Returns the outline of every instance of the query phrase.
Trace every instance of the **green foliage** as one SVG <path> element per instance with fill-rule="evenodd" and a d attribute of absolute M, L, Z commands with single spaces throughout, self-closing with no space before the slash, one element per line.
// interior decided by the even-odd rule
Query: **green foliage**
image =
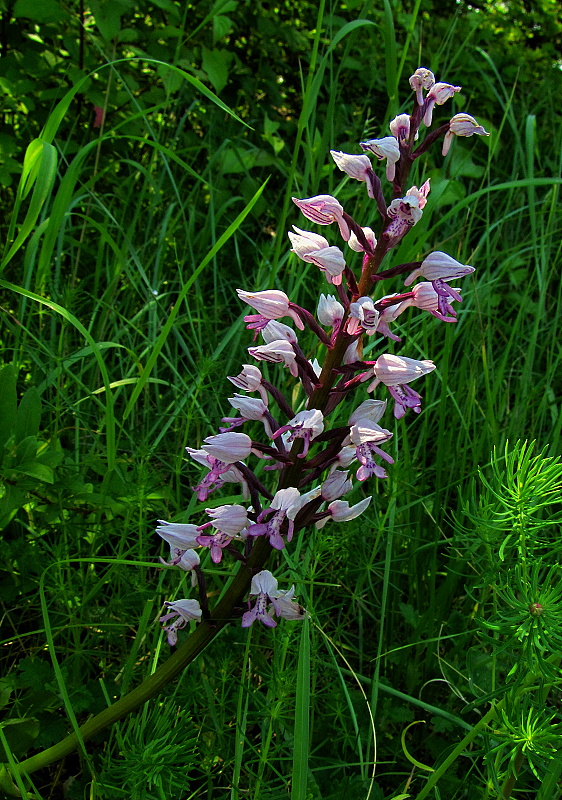
<path fill-rule="evenodd" d="M 17 399 L 15 373 L 11 365 L 5 365 L 0 372 L 0 392 L 2 396 L 2 424 L 0 428 L 0 441 L 3 445 L 3 453 L 0 457 L 0 478 L 3 488 L 3 492 L 0 498 L 0 529 L 4 529 L 18 511 L 28 502 L 30 494 L 41 496 L 40 492 L 48 492 L 47 486 L 55 484 L 56 469 L 61 463 L 63 455 L 58 448 L 54 447 L 47 441 L 38 439 L 41 415 L 41 400 L 36 387 L 30 387 L 22 396 L 18 405 Z"/>

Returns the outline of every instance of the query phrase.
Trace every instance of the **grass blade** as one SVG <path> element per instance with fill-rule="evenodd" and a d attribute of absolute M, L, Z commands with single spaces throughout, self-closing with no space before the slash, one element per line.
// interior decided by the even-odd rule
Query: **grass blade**
<path fill-rule="evenodd" d="M 310 683 L 310 640 L 309 621 L 305 618 L 301 634 L 297 674 L 295 715 L 293 765 L 292 775 L 291 800 L 304 800 L 307 796 L 309 744 Z"/>

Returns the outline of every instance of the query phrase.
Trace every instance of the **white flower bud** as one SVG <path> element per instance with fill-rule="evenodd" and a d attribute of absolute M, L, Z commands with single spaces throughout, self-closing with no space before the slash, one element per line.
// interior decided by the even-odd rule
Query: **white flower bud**
<path fill-rule="evenodd" d="M 344 309 L 341 303 L 335 299 L 332 295 L 327 295 L 321 294 L 318 302 L 317 315 L 321 324 L 327 326 L 334 327 L 341 322 L 344 314 Z"/>
<path fill-rule="evenodd" d="M 321 489 L 322 496 L 326 501 L 330 502 L 337 499 L 351 490 L 353 486 L 351 479 L 348 478 L 348 471 L 343 472 L 336 470 L 329 475 L 323 483 Z"/>
<path fill-rule="evenodd" d="M 349 426 L 355 425 L 361 419 L 367 420 L 374 423 L 378 423 L 384 414 L 386 409 L 387 401 L 367 399 L 357 407 L 350 417 L 348 423 Z"/>
<path fill-rule="evenodd" d="M 208 437 L 204 441 L 202 449 L 209 454 L 226 464 L 231 464 L 244 459 L 250 454 L 252 445 L 250 437 L 242 433 L 227 432 Z"/>
<path fill-rule="evenodd" d="M 276 320 L 271 320 L 261 331 L 263 339 L 267 343 L 279 340 L 285 339 L 290 342 L 294 343 L 298 343 L 297 335 L 292 328 Z"/>

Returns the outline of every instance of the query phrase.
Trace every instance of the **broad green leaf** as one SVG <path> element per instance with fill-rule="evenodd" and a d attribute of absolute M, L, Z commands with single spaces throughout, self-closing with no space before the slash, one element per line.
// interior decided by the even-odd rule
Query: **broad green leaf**
<path fill-rule="evenodd" d="M 35 478 L 43 482 L 53 484 L 54 482 L 54 472 L 52 468 L 44 464 L 34 461 L 36 462 L 26 462 L 21 467 L 14 471 L 26 476 Z"/>
<path fill-rule="evenodd" d="M 121 16 L 122 8 L 113 0 L 102 2 L 99 0 L 90 0 L 89 5 L 98 29 L 104 39 L 110 41 L 114 39 L 119 32 L 121 25 Z"/>
<path fill-rule="evenodd" d="M 39 722 L 34 719 L 16 719 L 2 722 L 2 729 L 12 753 L 19 758 L 26 754 L 32 745 L 39 732 Z M 7 761 L 8 757 L 4 748 L 0 746 L 0 758 Z"/>
<path fill-rule="evenodd" d="M 54 146 L 40 139 L 36 139 L 28 146 L 24 161 L 24 165 L 8 233 L 6 247 L 9 248 L 3 257 L 0 266 L 0 271 L 4 268 L 19 249 L 33 230 L 42 208 L 50 194 L 56 176 L 57 162 L 57 155 Z M 17 235 L 15 236 L 18 214 L 23 200 L 29 192 L 33 185 L 33 191 L 26 215 Z"/>
<path fill-rule="evenodd" d="M 167 93 L 171 94 L 179 90 L 184 82 L 184 78 L 176 72 L 164 66 L 159 66 L 157 70 Z"/>
<path fill-rule="evenodd" d="M 233 26 L 231 19 L 228 16 L 218 15 L 213 18 L 213 44 L 215 44 L 229 33 Z"/>
<path fill-rule="evenodd" d="M 14 516 L 17 510 L 23 506 L 26 501 L 26 493 L 16 486 L 9 484 L 5 484 L 5 493 L 0 499 L 0 530 L 2 530 L 7 526 Z"/>
<path fill-rule="evenodd" d="M 453 178 L 463 176 L 477 178 L 481 177 L 484 172 L 484 167 L 479 165 L 475 164 L 471 157 L 471 151 L 461 146 L 457 146 L 452 150 L 448 173 Z"/>
<path fill-rule="evenodd" d="M 220 50 L 216 49 L 210 50 L 202 46 L 202 65 L 203 69 L 207 74 L 212 85 L 216 92 L 220 92 L 226 84 L 228 79 L 228 64 L 231 59 L 230 54 L 225 50 Z"/>
<path fill-rule="evenodd" d="M 221 165 L 221 173 L 226 174 L 242 172 L 246 172 L 254 167 L 261 167 L 271 165 L 275 163 L 275 158 L 264 150 L 256 148 L 247 149 L 239 148 L 228 148 L 223 151 Z"/>
<path fill-rule="evenodd" d="M 7 365 L 0 370 L 0 448 L 5 445 L 13 432 L 15 424 L 17 409 L 16 378 L 12 365 Z"/>
<path fill-rule="evenodd" d="M 167 12 L 178 19 L 180 19 L 179 8 L 170 0 L 150 0 L 150 2 L 159 8 Z"/>
<path fill-rule="evenodd" d="M 139 31 L 135 29 L 131 28 L 120 29 L 117 39 L 119 43 L 124 43 L 137 42 L 140 37 Z"/>
<path fill-rule="evenodd" d="M 25 657 L 19 661 L 18 666 L 21 672 L 20 678 L 22 685 L 30 688 L 39 690 L 44 689 L 46 685 L 49 681 L 54 680 L 54 673 L 51 663 L 39 657 Z"/>
<path fill-rule="evenodd" d="M 60 22 L 69 18 L 69 14 L 64 5 L 56 0 L 16 0 L 16 2 L 11 15 L 16 18 L 28 18 L 36 22 Z"/>
<path fill-rule="evenodd" d="M 14 688 L 10 680 L 6 678 L 2 678 L 0 681 L 0 708 L 4 708 L 7 704 Z"/>
<path fill-rule="evenodd" d="M 23 396 L 18 407 L 15 422 L 15 440 L 16 444 L 20 442 L 27 437 L 32 436 L 36 436 L 39 430 L 41 411 L 41 402 L 39 393 L 36 387 L 31 387 Z"/>
<path fill-rule="evenodd" d="M 213 15 L 223 14 L 227 14 L 232 11 L 236 10 L 238 4 L 237 0 L 217 0 L 212 9 L 210 10 Z"/>
<path fill-rule="evenodd" d="M 31 434 L 19 442 L 15 450 L 14 459 L 12 466 L 13 469 L 19 469 L 24 465 L 35 460 L 38 445 L 36 437 Z"/>
<path fill-rule="evenodd" d="M 0 764 L 0 788 L 7 796 L 21 797 L 22 793 L 13 781 L 12 777 L 6 764 Z"/>
<path fill-rule="evenodd" d="M 64 452 L 58 440 L 51 442 L 39 443 L 36 459 L 38 463 L 45 465 L 53 469 L 60 465 L 64 458 Z"/>

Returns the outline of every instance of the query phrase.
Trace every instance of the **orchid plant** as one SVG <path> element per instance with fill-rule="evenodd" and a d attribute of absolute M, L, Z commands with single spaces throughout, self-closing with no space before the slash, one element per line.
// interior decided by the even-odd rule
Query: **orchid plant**
<path fill-rule="evenodd" d="M 412 163 L 442 137 L 442 154 L 447 154 L 454 136 L 489 135 L 473 117 L 462 112 L 419 140 L 420 129 L 431 125 L 434 106 L 443 104 L 462 88 L 436 81 L 431 71 L 421 67 L 408 79 L 416 97 L 412 115 L 400 114 L 390 124 L 391 136 L 361 142 L 362 155 L 331 151 L 336 166 L 348 176 L 366 184 L 368 196 L 376 202 L 381 225 L 378 234 L 354 220 L 333 195 L 292 200 L 307 220 L 326 228 L 335 222 L 342 240 L 363 258 L 360 276 L 347 263 L 343 250 L 318 233 L 295 226 L 288 236 L 297 257 L 321 269 L 332 291 L 320 295 L 315 315 L 293 302 L 279 289 L 254 292 L 238 289 L 239 298 L 256 312 L 245 316 L 246 326 L 264 341 L 247 349 L 254 362 L 269 362 L 285 366 L 302 387 L 300 410 L 252 364 L 244 364 L 241 372 L 228 380 L 245 395 L 236 393 L 228 402 L 240 416 L 224 417 L 218 433 L 205 439 L 200 449 L 186 448 L 191 457 L 208 470 L 194 490 L 201 502 L 226 483 L 238 483 L 247 506 L 235 504 L 205 509 L 211 520 L 198 525 L 160 522 L 157 532 L 170 546 L 170 565 L 195 572 L 199 598 L 168 602 L 168 613 L 161 617 L 170 646 L 177 643 L 177 631 L 191 619 L 215 625 L 221 621 L 208 607 L 206 585 L 195 549 L 208 548 L 215 565 L 227 557 L 240 561 L 246 570 L 245 590 L 250 589 L 249 609 L 240 615 L 243 628 L 258 620 L 268 627 L 276 626 L 276 618 L 301 619 L 307 614 L 294 598 L 294 587 L 281 592 L 273 575 L 263 568 L 271 550 L 282 550 L 307 526 L 352 520 L 367 510 L 371 496 L 351 506 L 342 498 L 353 490 L 352 468 L 358 482 L 388 477 L 383 462 L 391 466 L 395 460 L 382 448 L 394 435 L 382 424 L 390 394 L 395 418 L 421 411 L 421 396 L 409 384 L 436 368 L 433 362 L 384 352 L 373 360 L 363 359 L 363 339 L 377 334 L 400 343 L 391 325 L 411 305 L 449 324 L 457 321 L 453 302 L 461 302 L 460 289 L 448 284 L 474 271 L 444 252 L 431 252 L 421 261 L 397 265 L 381 271 L 382 261 L 422 217 L 431 182 L 406 188 Z M 345 424 L 328 425 L 341 402 L 360 393 L 382 392 L 380 397 L 361 400 Z M 323 361 L 309 360 L 300 345 L 295 329 L 309 329 L 317 338 Z M 393 196 L 389 203 L 368 153 L 386 161 L 386 178 L 391 184 Z M 263 424 L 263 439 L 258 441 L 235 429 L 253 421 Z M 384 295 L 384 282 L 403 274 L 406 291 Z M 268 489 L 257 474 L 271 470 L 277 485 Z"/>
<path fill-rule="evenodd" d="M 324 272 L 329 289 L 319 297 L 315 314 L 295 303 L 281 290 L 238 291 L 240 299 L 255 311 L 245 317 L 247 327 L 264 340 L 247 348 L 251 362 L 229 379 L 238 391 L 228 400 L 237 415 L 225 417 L 217 433 L 206 438 L 199 449 L 187 448 L 190 457 L 207 470 L 194 490 L 201 503 L 227 483 L 239 484 L 243 502 L 206 508 L 207 520 L 198 524 L 160 521 L 156 532 L 170 547 L 168 566 L 190 573 L 194 596 L 167 602 L 161 620 L 170 646 L 178 646 L 174 653 L 141 684 L 58 743 L 16 765 L 0 769 L 0 788 L 16 796 L 23 776 L 60 759 L 158 693 L 197 656 L 225 625 L 237 620 L 245 629 L 258 622 L 271 629 L 279 619 L 301 620 L 308 614 L 296 600 L 294 587 L 279 589 L 276 577 L 265 567 L 271 552 L 285 549 L 304 528 L 349 521 L 363 513 L 372 499 L 368 495 L 353 505 L 343 498 L 354 489 L 352 470 L 358 483 L 387 478 L 386 466 L 395 462 L 384 448 L 394 435 L 383 423 L 390 395 L 395 419 L 421 410 L 422 397 L 409 384 L 435 369 L 434 362 L 382 352 L 375 360 L 363 358 L 363 340 L 376 334 L 399 343 L 401 339 L 391 328 L 399 316 L 410 306 L 426 311 L 445 323 L 457 321 L 453 303 L 462 301 L 459 289 L 448 284 L 475 270 L 441 251 L 429 253 L 423 260 L 380 269 L 385 258 L 421 218 L 430 188 L 430 181 L 407 187 L 412 163 L 442 138 L 442 153 L 447 154 L 454 136 L 489 135 L 471 115 L 460 113 L 419 140 L 421 130 L 431 125 L 434 106 L 443 104 L 462 88 L 437 81 L 428 69 L 420 68 L 408 79 L 416 97 L 412 114 L 400 114 L 390 124 L 390 136 L 361 142 L 361 155 L 330 151 L 336 166 L 350 177 L 364 183 L 380 217 L 378 233 L 354 220 L 335 197 L 326 194 L 293 201 L 307 220 L 325 228 L 335 223 L 342 241 L 362 258 L 360 275 L 353 271 L 341 248 L 317 232 L 294 226 L 289 235 L 293 254 Z M 218 603 L 210 609 L 206 581 L 197 552 L 208 547 L 213 564 L 234 558 L 240 565 Z M 288 396 L 265 378 L 257 364 L 267 362 L 286 367 L 302 389 Z M 300 345 L 296 331 L 310 330 L 318 340 L 318 354 L 310 361 Z M 344 424 L 329 425 L 342 401 L 354 397 L 356 406 Z M 386 161 L 386 176 L 393 196 L 389 200 L 369 155 Z M 385 295 L 384 282 L 404 274 L 404 291 Z M 258 442 L 238 428 L 258 422 L 263 425 L 263 436 Z M 195 623 L 191 634 L 178 643 L 178 631 Z M 262 480 L 263 474 L 272 478 L 268 487 Z M 289 398 L 300 398 L 298 409 Z"/>

